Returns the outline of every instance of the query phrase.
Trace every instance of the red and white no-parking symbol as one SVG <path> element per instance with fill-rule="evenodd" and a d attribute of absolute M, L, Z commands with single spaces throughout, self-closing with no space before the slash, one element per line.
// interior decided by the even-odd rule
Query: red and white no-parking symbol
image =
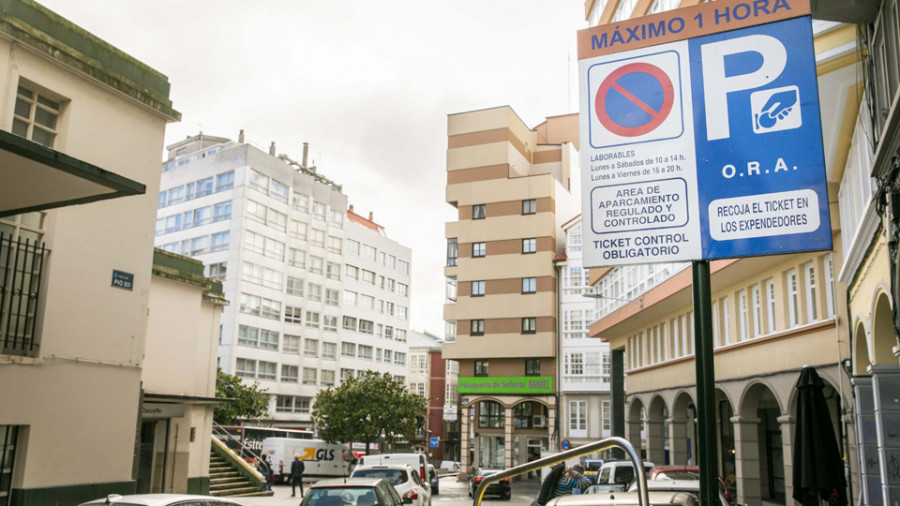
<path fill-rule="evenodd" d="M 595 97 L 595 112 L 600 123 L 609 131 L 622 137 L 637 137 L 651 132 L 662 124 L 671 112 L 674 101 L 674 88 L 671 80 L 665 72 L 657 66 L 643 62 L 636 62 L 621 66 L 610 74 L 601 82 Z"/>

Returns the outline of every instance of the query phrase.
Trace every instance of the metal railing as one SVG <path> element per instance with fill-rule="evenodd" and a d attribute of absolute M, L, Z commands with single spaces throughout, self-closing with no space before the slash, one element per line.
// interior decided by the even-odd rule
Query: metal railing
<path fill-rule="evenodd" d="M 617 437 L 612 437 L 601 440 L 520 465 L 485 477 L 474 494 L 473 506 L 480 506 L 485 492 L 490 484 L 509 478 L 533 471 L 565 461 L 569 459 L 586 455 L 599 451 L 615 448 L 619 448 L 624 450 L 635 467 L 639 504 L 643 506 L 650 506 L 646 476 L 646 472 L 641 457 L 627 440 Z"/>
<path fill-rule="evenodd" d="M 238 456 L 242 459 L 250 459 L 254 462 L 262 457 L 261 453 L 250 448 L 245 445 L 242 437 L 240 440 L 235 437 L 226 429 L 213 421 L 212 433 L 217 438 Z"/>
<path fill-rule="evenodd" d="M 0 354 L 31 356 L 36 354 L 38 345 L 35 338 L 42 275 L 46 257 L 49 253 L 42 243 L 32 242 L 0 233 Z"/>

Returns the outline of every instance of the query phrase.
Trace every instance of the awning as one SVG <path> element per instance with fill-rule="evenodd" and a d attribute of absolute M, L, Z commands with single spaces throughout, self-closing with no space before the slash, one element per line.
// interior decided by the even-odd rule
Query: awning
<path fill-rule="evenodd" d="M 145 194 L 145 185 L 0 129 L 0 217 L 134 195 Z"/>

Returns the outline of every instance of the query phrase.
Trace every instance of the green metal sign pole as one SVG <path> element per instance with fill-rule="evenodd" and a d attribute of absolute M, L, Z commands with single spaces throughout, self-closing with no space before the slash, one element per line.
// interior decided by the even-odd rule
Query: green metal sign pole
<path fill-rule="evenodd" d="M 697 445 L 700 474 L 700 503 L 706 505 L 718 505 L 717 454 L 715 415 L 715 385 L 711 299 L 710 265 L 708 260 L 692 261 L 694 321 L 695 337 L 695 363 L 696 367 L 698 440 Z"/>

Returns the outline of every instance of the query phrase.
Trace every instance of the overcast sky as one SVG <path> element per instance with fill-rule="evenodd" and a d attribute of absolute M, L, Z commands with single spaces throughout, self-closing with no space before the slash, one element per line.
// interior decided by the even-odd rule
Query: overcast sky
<path fill-rule="evenodd" d="M 445 262 L 444 222 L 456 220 L 455 210 L 444 201 L 447 114 L 508 105 L 532 128 L 548 116 L 577 112 L 576 30 L 584 28 L 584 0 L 253 0 L 38 0 L 39 2 L 170 78 L 172 106 L 182 114 L 182 122 L 167 126 L 166 145 L 201 131 L 235 140 L 243 128 L 248 140 L 265 150 L 273 140 L 279 152 L 300 160 L 303 142 L 310 143 L 310 156 L 323 174 L 340 185 L 357 213 L 366 216 L 371 212 L 390 238 L 412 249 L 411 328 L 443 337 L 443 266 Z"/>

